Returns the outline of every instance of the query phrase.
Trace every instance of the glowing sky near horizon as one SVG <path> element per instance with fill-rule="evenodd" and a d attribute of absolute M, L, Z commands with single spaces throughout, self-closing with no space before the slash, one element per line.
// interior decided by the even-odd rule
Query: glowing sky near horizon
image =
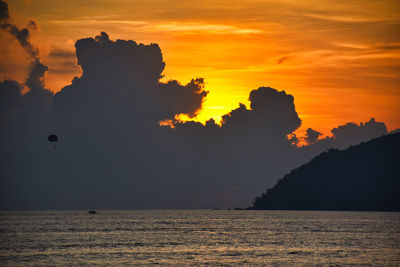
<path fill-rule="evenodd" d="M 206 79 L 206 89 L 210 92 L 198 119 L 204 121 L 211 117 L 217 119 L 237 107 L 240 101 L 249 107 L 247 99 L 250 91 L 261 86 L 270 86 L 279 90 L 284 90 L 294 96 L 296 109 L 303 122 L 302 129 L 312 128 L 326 134 L 335 126 L 349 122 L 367 121 L 372 117 L 384 122 L 392 130 L 400 127 L 400 1 L 370 1 L 366 0 L 340 1 L 331 0 L 313 1 L 309 0 L 295 1 L 234 1 L 230 0 L 176 1 L 146 0 L 84 1 L 72 0 L 66 1 L 33 0 L 29 1 L 8 1 L 12 19 L 17 25 L 25 26 L 28 20 L 34 18 L 41 28 L 33 32 L 32 41 L 40 50 L 42 60 L 51 68 L 46 77 L 47 88 L 58 91 L 80 73 L 74 55 L 74 42 L 80 38 L 93 37 L 103 31 L 107 32 L 111 39 L 129 39 L 147 44 L 158 43 L 162 51 L 166 66 L 163 80 L 176 79 L 183 83 L 189 82 L 191 78 L 202 77 Z M 22 81 L 28 72 L 22 49 L 5 32 L 1 32 L 0 79 L 13 78 Z"/>

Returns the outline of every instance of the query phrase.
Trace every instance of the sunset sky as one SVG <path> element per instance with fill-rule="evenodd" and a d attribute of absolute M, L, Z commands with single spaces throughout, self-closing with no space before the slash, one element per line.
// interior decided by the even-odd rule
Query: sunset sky
<path fill-rule="evenodd" d="M 370 1 L 366 0 L 340 1 L 331 0 L 311 1 L 257 1 L 207 0 L 197 1 L 125 0 L 79 1 L 75 0 L 63 1 L 44 0 L 18 1 L 9 0 L 9 6 L 13 23 L 23 27 L 33 18 L 37 23 L 39 29 L 32 28 L 32 43 L 39 48 L 42 61 L 50 67 L 46 77 L 46 87 L 56 92 L 70 83 L 73 77 L 80 75 L 80 69 L 76 64 L 74 43 L 78 39 L 97 36 L 103 30 L 114 40 L 119 39 L 134 40 L 145 44 L 159 43 L 166 65 L 163 81 L 176 79 L 185 84 L 193 78 L 200 77 L 205 78 L 208 95 L 198 119 L 204 121 L 211 117 L 217 119 L 237 107 L 239 102 L 248 105 L 248 92 L 261 86 L 269 86 L 293 95 L 297 111 L 302 120 L 302 131 L 310 127 L 329 136 L 331 128 L 344 123 L 367 121 L 372 117 L 385 123 L 390 131 L 400 127 L 400 1 Z M 24 63 L 24 51 L 8 33 L 0 31 L 1 48 L 0 55 L 0 79 L 11 78 L 23 81 L 28 73 L 28 57 Z"/>

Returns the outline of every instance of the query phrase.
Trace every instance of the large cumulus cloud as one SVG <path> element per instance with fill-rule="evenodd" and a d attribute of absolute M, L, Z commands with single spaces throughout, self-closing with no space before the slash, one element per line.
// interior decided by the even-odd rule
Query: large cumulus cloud
<path fill-rule="evenodd" d="M 280 92 L 270 87 L 261 87 L 256 90 L 252 90 L 249 95 L 250 107 L 249 111 L 244 104 L 240 104 L 239 108 L 222 117 L 222 128 L 231 128 L 241 132 L 247 131 L 253 134 L 263 135 L 263 138 L 274 136 L 278 137 L 284 137 L 295 130 L 301 125 L 301 121 L 295 109 L 293 96 L 286 94 L 284 90 Z"/>
<path fill-rule="evenodd" d="M 114 112 L 130 112 L 129 116 L 146 124 L 150 123 L 158 126 L 158 122 L 163 119 L 172 118 L 176 115 L 182 113 L 192 116 L 201 108 L 203 101 L 207 94 L 204 90 L 204 83 L 202 79 L 192 80 L 188 85 L 182 85 L 176 81 L 170 81 L 166 83 L 159 83 L 165 64 L 162 58 L 161 50 L 157 44 L 145 45 L 123 40 L 111 41 L 105 32 L 96 37 L 78 40 L 75 45 L 78 62 L 82 69 L 82 77 L 74 79 L 71 85 L 66 87 L 54 97 L 54 108 L 62 113 L 68 110 L 82 110 L 105 113 Z"/>
<path fill-rule="evenodd" d="M 249 96 L 250 104 L 249 108 L 242 104 L 224 116 L 220 125 L 211 119 L 204 125 L 194 121 L 182 122 L 175 119 L 179 113 L 192 117 L 200 110 L 207 95 L 203 79 L 197 77 L 184 86 L 177 81 L 160 82 L 165 64 L 158 44 L 142 45 L 133 41 L 111 40 L 105 32 L 96 37 L 83 39 L 76 42 L 76 56 L 83 73 L 53 97 L 47 106 L 37 99 L 45 99 L 39 95 L 47 93 L 42 77 L 47 69 L 44 65 L 36 64 L 24 85 L 8 80 L 0 83 L 0 95 L 8 101 L 1 100 L 1 111 L 7 111 L 8 124 L 3 126 L 1 134 L 2 146 L 0 153 L 1 171 L 0 190 L 0 208 L 205 208 L 247 206 L 255 196 L 262 192 L 284 174 L 326 148 L 338 145 L 339 140 L 347 140 L 351 126 L 343 126 L 333 131 L 334 138 L 317 140 L 311 132 L 309 137 L 312 144 L 305 149 L 296 147 L 287 137 L 301 125 L 301 121 L 295 109 L 294 98 L 285 92 L 268 87 L 261 87 L 252 91 Z M 358 134 L 370 131 L 370 138 L 382 131 L 374 132 L 378 123 L 373 121 L 356 126 L 362 128 Z M 47 136 L 52 133 L 59 135 L 57 150 L 47 142 Z M 162 127 L 159 123 L 164 120 L 170 120 L 174 127 Z M 23 86 L 29 86 L 31 95 L 20 93 Z M 42 107 L 32 114 L 32 107 Z M 29 96 L 29 104 L 21 99 Z M 19 115 L 11 115 L 17 110 Z"/>

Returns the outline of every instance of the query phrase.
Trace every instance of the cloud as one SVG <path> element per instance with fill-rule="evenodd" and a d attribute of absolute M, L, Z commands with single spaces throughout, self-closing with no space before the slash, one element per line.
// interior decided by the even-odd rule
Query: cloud
<path fill-rule="evenodd" d="M 56 59 L 73 60 L 77 59 L 76 58 L 76 56 L 75 52 L 59 49 L 53 49 L 48 56 L 49 58 Z"/>
<path fill-rule="evenodd" d="M 205 86 L 204 79 L 200 78 L 192 79 L 191 82 L 184 86 L 183 86 L 177 81 L 173 80 L 166 83 L 160 83 L 156 89 L 157 96 L 159 97 L 162 106 L 164 106 L 169 111 L 169 115 L 167 115 L 167 118 L 173 118 L 174 115 L 179 114 L 187 114 L 191 118 L 195 116 L 197 112 L 201 109 L 203 102 L 208 92 L 204 90 Z"/>
<path fill-rule="evenodd" d="M 334 15 L 314 14 L 303 14 L 303 16 L 309 17 L 311 18 L 320 20 L 337 22 L 344 23 L 361 23 L 380 22 L 384 22 L 391 21 L 390 19 L 382 18 L 374 18 L 368 17 L 352 16 Z"/>
<path fill-rule="evenodd" d="M 103 32 L 98 37 L 78 40 L 76 44 L 77 61 L 82 69 L 82 77 L 75 79 L 71 86 L 66 87 L 60 92 L 56 94 L 54 108 L 59 110 L 68 109 L 72 107 L 95 110 L 102 105 L 104 110 L 117 110 L 124 109 L 131 112 L 131 116 L 158 126 L 158 121 L 169 118 L 182 113 L 192 118 L 201 107 L 207 93 L 204 89 L 204 79 L 195 79 L 183 86 L 178 81 L 170 81 L 166 83 L 159 82 L 165 65 L 163 61 L 160 48 L 155 44 L 145 45 L 130 41 L 118 40 L 114 42 L 110 40 L 107 34 Z"/>
<path fill-rule="evenodd" d="M 164 23 L 152 25 L 155 31 L 165 31 L 172 32 L 176 31 L 179 32 L 194 33 L 201 32 L 212 34 L 255 34 L 262 33 L 262 31 L 258 29 L 244 28 L 240 28 L 235 26 L 229 25 L 208 24 L 200 23 L 191 23 L 173 22 L 168 23 Z"/>
<path fill-rule="evenodd" d="M 47 69 L 47 67 L 38 62 L 34 67 L 27 80 L 26 85 L 30 90 L 24 94 L 23 93 L 24 87 L 19 82 L 12 80 L 8 80 L 0 81 L 0 112 L 1 122 L 3 125 L 8 123 L 14 112 L 28 112 L 44 110 L 50 107 L 53 95 L 51 91 L 44 89 L 43 78 L 44 73 Z"/>
<path fill-rule="evenodd" d="M 224 116 L 220 126 L 212 119 L 204 124 L 192 121 L 182 122 L 177 117 L 180 113 L 192 118 L 201 109 L 208 93 L 203 78 L 197 78 L 184 85 L 175 80 L 160 82 L 165 65 L 160 48 L 157 44 L 143 45 L 130 40 L 111 40 L 105 32 L 95 37 L 78 40 L 75 45 L 78 65 L 82 68 L 82 75 L 74 79 L 53 97 L 45 89 L 43 77 L 48 68 L 37 60 L 32 61 L 32 69 L 24 85 L 31 89 L 27 94 L 21 94 L 23 85 L 9 80 L 0 83 L 1 111 L 8 123 L 3 123 L 0 133 L 0 208 L 209 208 L 246 207 L 256 195 L 275 183 L 278 178 L 322 151 L 340 143 L 355 142 L 382 132 L 373 130 L 383 125 L 374 121 L 354 126 L 349 125 L 333 130 L 334 138 L 318 140 L 317 131 L 309 132 L 309 141 L 317 141 L 304 148 L 299 148 L 286 138 L 302 124 L 296 111 L 293 96 L 269 87 L 260 87 L 251 91 L 249 96 L 250 106 L 241 105 Z M 56 151 L 47 141 L 47 136 L 54 133 L 59 137 Z M 159 122 L 166 120 L 175 128 L 160 126 Z M 53 53 L 53 57 L 64 58 L 69 56 L 62 53 Z"/>
<path fill-rule="evenodd" d="M 32 109 L 46 109 L 50 107 L 53 95 L 51 91 L 45 88 L 44 79 L 45 72 L 49 71 L 48 70 L 48 66 L 43 65 L 38 59 L 32 63 L 32 69 L 25 83 L 26 86 L 30 89 L 23 97 L 27 103 L 26 102 L 25 107 L 29 107 Z"/>
<path fill-rule="evenodd" d="M 297 146 L 299 143 L 301 139 L 302 138 L 300 138 L 294 133 L 292 133 L 287 136 L 290 143 L 290 144 L 295 145 Z"/>
<path fill-rule="evenodd" d="M 378 43 L 380 44 L 375 44 L 370 47 L 374 49 L 389 50 L 399 50 L 400 48 L 400 43 Z"/>
<path fill-rule="evenodd" d="M 276 60 L 276 64 L 279 65 L 283 63 L 289 59 L 291 57 L 285 56 L 283 56 L 281 57 Z"/>
<path fill-rule="evenodd" d="M 10 16 L 9 17 L 9 13 L 8 4 L 6 2 L 2 1 L 0 1 L 0 19 L 1 25 L 6 24 L 8 20 Z"/>
<path fill-rule="evenodd" d="M 84 17 L 77 20 L 54 20 L 50 23 L 69 25 L 69 27 L 80 27 L 84 25 L 87 27 L 108 27 L 117 28 L 122 31 L 124 30 L 140 32 L 156 32 L 163 33 L 161 32 L 175 33 L 177 32 L 187 34 L 206 34 L 225 35 L 227 34 L 240 35 L 259 34 L 264 32 L 260 29 L 244 28 L 232 25 L 199 23 L 187 22 L 178 22 L 174 21 L 168 22 L 154 22 L 146 21 L 124 20 L 110 20 L 106 18 L 104 19 L 98 18 Z"/>
<path fill-rule="evenodd" d="M 48 70 L 48 67 L 41 63 L 39 56 L 39 51 L 30 41 L 30 33 L 28 28 L 21 29 L 16 25 L 10 23 L 10 17 L 8 8 L 8 4 L 0 0 L 0 28 L 12 35 L 19 43 L 30 57 L 31 62 L 29 67 L 30 71 L 24 85 L 30 90 L 24 95 L 22 97 L 24 104 L 20 108 L 37 109 L 45 109 L 49 108 L 52 100 L 53 94 L 51 91 L 45 88 L 44 79 L 45 74 Z M 35 20 L 29 20 L 28 27 L 35 30 L 39 28 Z M 0 88 L 0 90 L 8 90 L 6 89 Z M 23 88 L 23 85 L 18 86 Z"/>
<path fill-rule="evenodd" d="M 200 123 L 191 121 L 185 122 L 173 122 L 178 132 L 179 131 L 213 135 L 217 140 L 219 135 L 223 140 L 231 139 L 235 140 L 239 139 L 243 139 L 242 144 L 256 145 L 258 141 L 260 146 L 267 143 L 271 145 L 278 140 L 288 146 L 287 135 L 293 132 L 301 125 L 301 121 L 295 109 L 294 102 L 294 98 L 283 91 L 279 91 L 269 87 L 261 87 L 251 91 L 249 96 L 250 106 L 250 110 L 243 104 L 239 103 L 239 107 L 231 111 L 222 117 L 221 125 L 219 127 L 212 118 L 203 125 Z"/>
<path fill-rule="evenodd" d="M 385 123 L 381 122 L 377 122 L 373 117 L 368 122 L 362 122 L 358 124 L 351 122 L 339 126 L 332 129 L 331 131 L 333 135 L 330 137 L 320 138 L 315 142 L 311 143 L 306 147 L 302 147 L 306 150 L 313 151 L 314 154 L 316 150 L 317 151 L 322 151 L 331 148 L 345 149 L 352 145 L 356 145 L 362 142 L 384 135 L 388 134 L 388 132 Z M 306 134 L 306 142 L 308 136 Z"/>
<path fill-rule="evenodd" d="M 29 40 L 30 34 L 28 29 L 27 28 L 19 29 L 16 25 L 9 23 L 10 16 L 9 13 L 8 4 L 5 2 L 0 0 L 0 28 L 6 31 L 16 38 L 20 44 L 25 50 L 32 58 L 37 58 L 38 54 L 38 50 L 31 44 Z"/>
<path fill-rule="evenodd" d="M 29 39 L 30 37 L 30 31 L 26 28 L 21 29 L 17 26 L 13 24 L 9 23 L 10 17 L 9 12 L 8 5 L 5 1 L 0 0 L 0 28 L 12 35 L 19 43 L 23 47 L 27 54 L 31 57 L 32 63 L 32 69 L 34 69 L 38 62 L 40 64 L 39 56 L 39 52 L 37 48 L 33 46 Z M 31 20 L 29 24 L 37 26 L 35 21 Z M 36 67 L 35 71 L 39 70 Z M 44 76 L 44 71 L 43 74 Z"/>
<path fill-rule="evenodd" d="M 373 54 L 380 53 L 389 53 L 393 51 L 394 50 L 399 50 L 400 48 L 400 43 L 396 42 L 380 43 L 368 44 L 370 43 L 361 43 L 341 42 L 332 42 L 331 45 L 339 47 L 355 49 L 361 51 L 365 53 Z"/>
<path fill-rule="evenodd" d="M 231 131 L 250 132 L 253 134 L 263 135 L 267 138 L 270 136 L 283 137 L 297 129 L 301 125 L 301 121 L 295 109 L 294 103 L 294 99 L 291 95 L 287 95 L 284 90 L 280 92 L 275 89 L 268 87 L 262 87 L 251 91 L 249 96 L 250 106 L 250 110 L 247 109 L 245 105 L 240 104 L 238 108 L 223 116 L 222 119 L 222 128 L 228 128 L 233 130 Z"/>
<path fill-rule="evenodd" d="M 322 134 L 321 133 L 310 128 L 309 127 L 306 131 L 305 141 L 309 144 L 311 144 L 315 143 Z"/>
<path fill-rule="evenodd" d="M 103 74 L 120 76 L 127 75 L 132 75 L 131 79 L 139 82 L 143 84 L 156 82 L 162 77 L 161 74 L 166 64 L 162 61 L 161 52 L 157 44 L 152 44 L 148 46 L 138 45 L 133 41 L 118 40 L 115 42 L 110 41 L 108 35 L 103 32 L 94 39 L 90 38 L 78 40 L 75 46 L 78 61 L 78 65 L 82 66 L 83 75 L 89 75 L 89 71 L 96 75 Z M 114 68 L 117 65 L 122 73 L 115 72 Z M 150 58 L 150 62 L 146 60 Z"/>
<path fill-rule="evenodd" d="M 34 19 L 33 19 L 29 20 L 29 21 L 27 25 L 27 27 L 31 29 L 32 30 L 37 30 L 39 29 L 39 25 L 37 23 Z"/>
<path fill-rule="evenodd" d="M 6 2 L 0 0 L 0 28 L 12 35 L 24 49 L 31 59 L 29 75 L 24 84 L 20 84 L 17 82 L 12 80 L 4 81 L 0 84 L 0 92 L 11 104 L 1 103 L 2 107 L 0 109 L 4 111 L 9 111 L 11 107 L 13 110 L 17 108 L 26 109 L 41 109 L 49 107 L 52 99 L 53 94 L 45 88 L 44 79 L 45 72 L 48 71 L 48 67 L 41 63 L 39 57 L 39 50 L 35 47 L 32 44 L 29 40 L 30 34 L 28 28 L 19 29 L 16 25 L 9 23 L 10 18 L 8 6 Z M 25 85 L 29 90 L 26 94 L 22 95 L 22 92 Z M 30 22 L 37 26 L 33 20 Z M 8 121 L 5 117 L 2 121 Z M 17 103 L 24 103 L 22 104 L 15 104 Z M 3 112 L 3 118 L 5 115 Z"/>
<path fill-rule="evenodd" d="M 340 147 L 348 146 L 352 144 L 356 144 L 365 141 L 370 140 L 370 139 L 384 135 L 388 133 L 387 129 L 384 123 L 380 122 L 376 122 L 374 118 L 372 118 L 367 122 L 358 124 L 350 122 L 344 125 L 341 125 L 336 128 L 332 129 L 331 131 L 335 138 L 338 142 Z"/>
<path fill-rule="evenodd" d="M 251 105 L 249 110 L 243 105 L 226 115 L 221 127 L 211 120 L 204 125 L 199 123 L 174 121 L 176 128 L 160 127 L 159 120 L 172 119 L 179 114 L 194 116 L 201 107 L 206 95 L 203 78 L 196 78 L 184 86 L 177 81 L 159 82 L 165 64 L 157 44 L 145 45 L 123 40 L 112 41 L 104 32 L 97 37 L 78 40 L 75 45 L 78 62 L 82 69 L 82 76 L 78 77 L 56 94 L 48 112 L 32 119 L 28 112 L 11 122 L 3 133 L 2 140 L 10 140 L 6 146 L 16 152 L 8 155 L 2 154 L 3 163 L 20 162 L 22 167 L 15 173 L 12 169 L 4 168 L 5 177 L 17 176 L 17 180 L 7 180 L 5 188 L 15 185 L 15 181 L 25 180 L 16 191 L 3 195 L 10 197 L 3 203 L 19 207 L 29 198 L 30 205 L 44 206 L 46 202 L 59 207 L 81 207 L 94 200 L 103 207 L 213 207 L 222 205 L 218 202 L 226 192 L 226 188 L 235 188 L 236 197 L 230 197 L 223 205 L 227 207 L 235 205 L 246 206 L 258 189 L 273 183 L 273 178 L 265 180 L 266 170 L 274 178 L 296 164 L 290 153 L 292 148 L 285 135 L 299 126 L 300 121 L 295 110 L 292 96 L 271 88 L 263 87 L 253 90 L 250 96 Z M 58 156 L 56 164 L 46 142 L 41 142 L 50 132 L 59 135 L 59 144 L 56 152 Z M 37 65 L 27 83 L 33 88 L 44 86 L 39 78 L 46 70 L 44 66 Z M 26 180 L 29 173 L 40 179 L 41 188 L 34 180 Z M 49 196 L 47 192 L 57 192 L 52 201 L 44 200 Z M 81 205 L 67 196 L 73 195 L 82 200 Z M 26 151 L 22 159 L 17 158 L 22 148 Z M 27 140 L 24 147 L 17 142 L 21 140 Z M 269 163 L 256 161 L 259 156 Z M 107 192 L 108 203 L 101 192 Z M 51 181 L 54 173 L 57 182 Z M 192 198 L 203 194 L 203 198 Z M 21 125 L 18 129 L 11 125 Z"/>
<path fill-rule="evenodd" d="M 19 108 L 21 104 L 21 90 L 22 90 L 21 86 L 18 82 L 11 80 L 3 80 L 5 81 L 0 81 L 0 113 L 7 112 L 11 112 L 11 111 L 19 109 Z"/>

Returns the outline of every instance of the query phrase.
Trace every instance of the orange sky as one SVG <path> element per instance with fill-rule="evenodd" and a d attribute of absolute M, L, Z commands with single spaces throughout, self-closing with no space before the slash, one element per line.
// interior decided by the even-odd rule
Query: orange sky
<path fill-rule="evenodd" d="M 385 122 L 390 131 L 400 126 L 400 2 L 359 0 L 349 1 L 322 0 L 318 1 L 304 0 L 259 1 L 205 0 L 200 1 L 122 0 L 80 1 L 76 0 L 60 1 L 49 0 L 13 1 L 8 0 L 12 21 L 22 27 L 33 17 L 41 28 L 33 32 L 32 41 L 40 50 L 42 60 L 51 68 L 46 77 L 46 86 L 56 92 L 69 83 L 73 77 L 80 74 L 74 55 L 74 41 L 81 38 L 92 37 L 105 30 L 112 39 L 130 39 L 147 44 L 152 42 L 160 45 L 166 65 L 164 81 L 174 78 L 186 84 L 191 78 L 202 77 L 206 79 L 206 89 L 210 91 L 202 112 L 198 118 L 201 122 L 212 116 L 217 120 L 241 102 L 249 106 L 247 99 L 250 91 L 261 86 L 270 86 L 279 90 L 284 90 L 294 96 L 296 109 L 303 122 L 302 130 L 311 127 L 328 135 L 332 128 L 350 121 L 355 122 L 367 121 L 372 117 Z M 14 40 L 2 31 L 0 37 L 2 48 L 0 54 L 0 79 L 11 78 L 22 81 L 27 73 L 26 61 L 22 50 Z"/>

